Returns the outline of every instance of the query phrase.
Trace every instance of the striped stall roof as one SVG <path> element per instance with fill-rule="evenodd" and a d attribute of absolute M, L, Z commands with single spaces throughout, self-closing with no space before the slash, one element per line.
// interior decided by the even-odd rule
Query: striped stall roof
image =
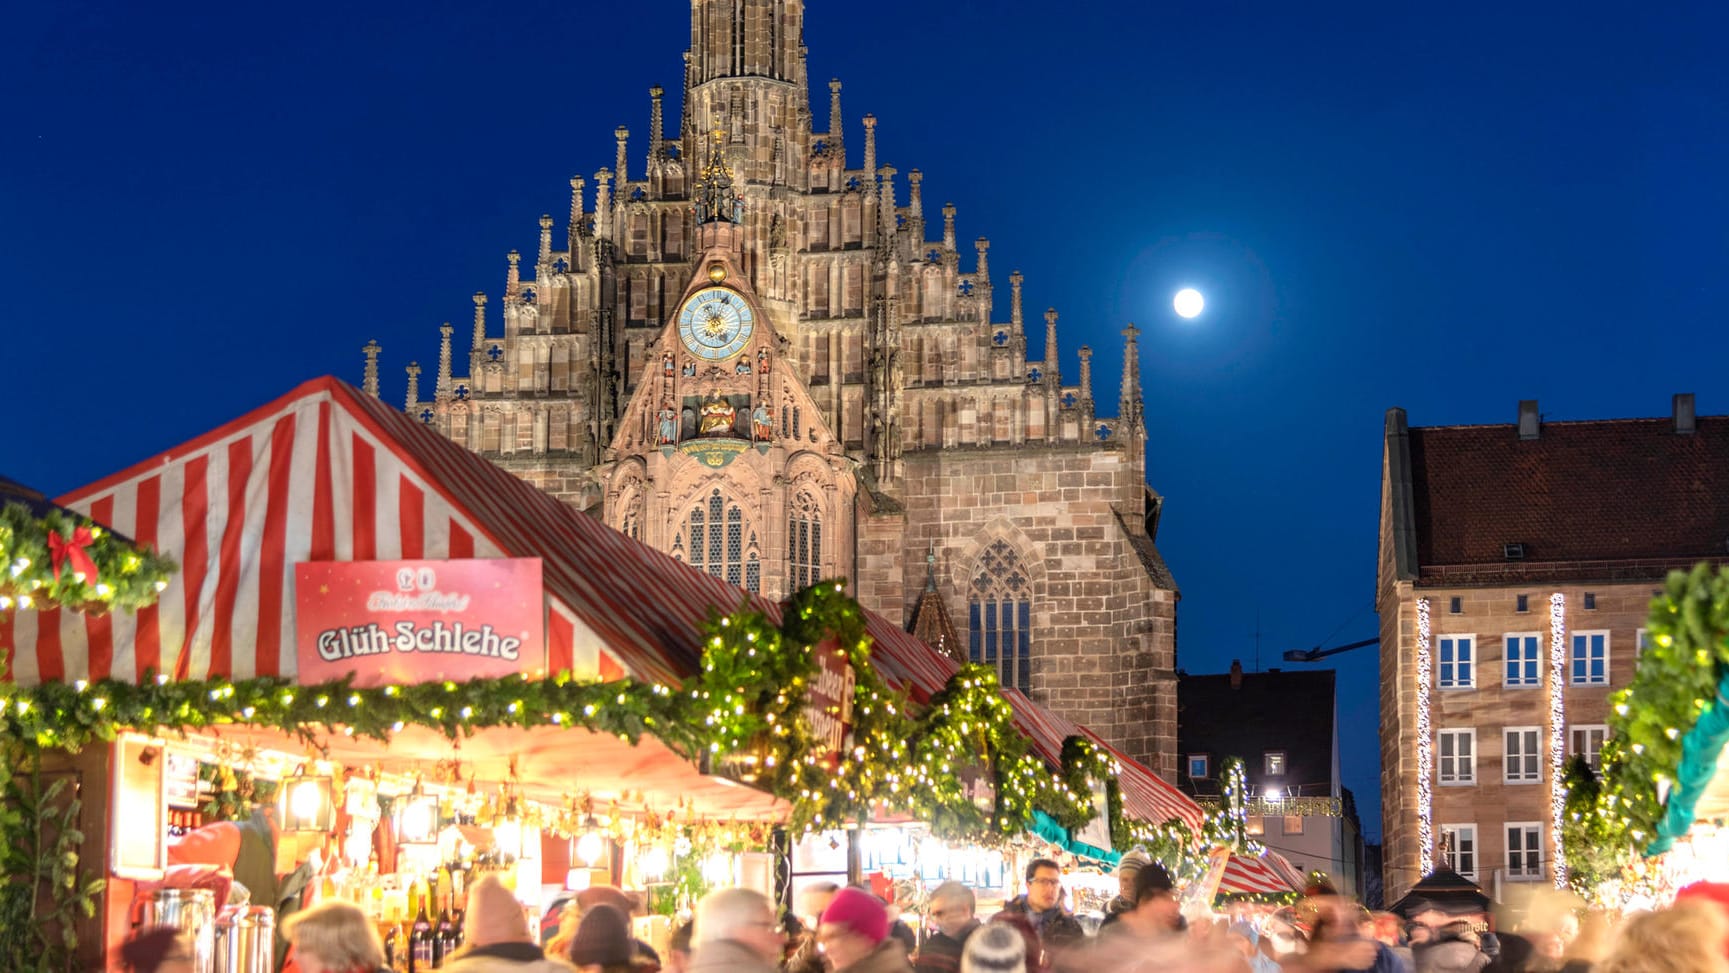
<path fill-rule="evenodd" d="M 1220 893 L 1253 894 L 1279 894 L 1302 890 L 1301 880 L 1293 884 L 1282 872 L 1293 870 L 1289 862 L 1275 852 L 1268 850 L 1259 858 L 1233 853 L 1228 859 L 1219 887 Z M 1283 865 L 1282 869 L 1275 865 L 1274 859 Z"/>
<path fill-rule="evenodd" d="M 1204 821 L 1204 812 L 1193 800 L 1140 763 L 1128 757 L 1107 743 L 1094 732 L 1036 704 L 1017 689 L 1003 690 L 1016 711 L 1016 723 L 1030 737 L 1037 752 L 1054 765 L 1060 766 L 1063 743 L 1069 737 L 1079 735 L 1091 741 L 1114 759 L 1122 769 L 1117 777 L 1125 812 L 1129 817 L 1157 824 L 1175 817 L 1198 831 Z"/>
<path fill-rule="evenodd" d="M 152 670 L 180 679 L 295 675 L 293 569 L 301 561 L 540 557 L 548 604 L 548 670 L 675 685 L 699 670 L 703 626 L 712 612 L 749 608 L 779 621 L 782 608 L 643 544 L 574 509 L 337 378 L 325 376 L 198 438 L 57 499 L 62 504 L 175 558 L 182 566 L 154 607 L 94 617 L 57 609 L 0 616 L 0 647 L 18 684 L 110 678 L 136 681 Z M 953 661 L 880 615 L 865 613 L 883 677 L 921 703 L 939 691 L 957 667 Z M 1111 750 L 1124 767 L 1120 782 L 1129 814 L 1152 822 L 1178 817 L 1198 827 L 1200 807 L 1140 765 Z M 1017 723 L 1045 760 L 1059 767 L 1063 739 L 1077 733 L 1098 737 L 1008 689 Z"/>
<path fill-rule="evenodd" d="M 89 616 L 58 610 L 16 613 L 0 632 L 14 679 L 21 684 L 111 677 L 133 681 L 150 669 L 181 678 L 295 675 L 292 572 L 296 561 L 539 556 L 548 597 L 548 668 L 588 676 L 674 683 L 698 668 L 701 626 L 712 607 L 773 609 L 770 603 L 678 562 L 587 517 L 368 395 L 334 378 L 320 378 L 203 436 L 59 499 L 61 503 L 176 558 L 183 566 L 155 605 L 132 615 Z"/>

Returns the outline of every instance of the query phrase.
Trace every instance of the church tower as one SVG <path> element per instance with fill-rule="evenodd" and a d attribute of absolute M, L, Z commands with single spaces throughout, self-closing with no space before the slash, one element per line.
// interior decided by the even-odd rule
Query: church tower
<path fill-rule="evenodd" d="M 878 160 L 879 121 L 866 113 L 847 139 L 839 80 L 826 82 L 826 131 L 813 132 L 800 0 L 693 0 L 680 119 L 666 123 L 663 87 L 650 87 L 646 138 L 618 125 L 613 159 L 572 179 L 565 232 L 543 214 L 532 258 L 510 250 L 500 292 L 474 294 L 466 376 L 445 324 L 430 400 L 411 389 L 407 410 L 454 440 L 627 534 L 733 583 L 780 599 L 821 577 L 846 576 L 864 606 L 941 638 L 944 651 L 995 667 L 1004 684 L 1024 690 L 1167 776 L 1175 774 L 1175 585 L 1154 544 L 1160 498 L 1145 485 L 1145 442 L 1136 329 L 1128 326 L 1117 417 L 1098 414 L 1088 347 L 1078 348 L 1077 381 L 1063 380 L 1055 308 L 1043 313 L 1043 358 L 1030 358 L 1021 272 L 993 276 L 987 237 L 963 242 L 953 204 L 925 209 L 926 174 Z"/>

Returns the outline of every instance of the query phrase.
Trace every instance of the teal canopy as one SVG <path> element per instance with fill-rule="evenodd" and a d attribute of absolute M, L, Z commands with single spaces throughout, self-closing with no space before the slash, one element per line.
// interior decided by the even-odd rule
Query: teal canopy
<path fill-rule="evenodd" d="M 1697 803 L 1718 771 L 1719 758 L 1729 740 L 1729 672 L 1725 672 L 1719 682 L 1715 696 L 1682 741 L 1682 757 L 1675 774 L 1676 782 L 1669 792 L 1664 816 L 1658 823 L 1657 836 L 1646 848 L 1646 855 L 1657 855 L 1670 849 L 1678 839 L 1688 834 L 1694 823 Z"/>
<path fill-rule="evenodd" d="M 1062 848 L 1069 853 L 1112 867 L 1116 866 L 1121 857 L 1121 853 L 1113 850 L 1100 848 L 1075 839 L 1068 830 L 1044 812 L 1035 810 L 1033 832 L 1041 838 Z"/>

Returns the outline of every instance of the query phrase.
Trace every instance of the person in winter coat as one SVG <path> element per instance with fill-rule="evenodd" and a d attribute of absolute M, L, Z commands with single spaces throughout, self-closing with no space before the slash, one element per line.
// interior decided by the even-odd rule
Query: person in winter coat
<path fill-rule="evenodd" d="M 350 903 L 338 900 L 329 900 L 292 915 L 286 920 L 284 934 L 292 945 L 296 964 L 301 973 L 377 973 L 385 964 L 384 950 L 375 926 L 361 909 Z"/>
<path fill-rule="evenodd" d="M 595 904 L 584 912 L 568 949 L 568 960 L 583 973 L 632 973 L 633 944 L 627 915 L 610 904 Z"/>
<path fill-rule="evenodd" d="M 691 936 L 692 948 L 688 973 L 777 973 L 785 939 L 768 899 L 754 890 L 734 888 L 717 891 L 703 897 L 697 904 Z"/>
<path fill-rule="evenodd" d="M 470 887 L 464 924 L 465 943 L 441 969 L 441 973 L 570 973 L 572 966 L 562 961 L 548 958 L 531 933 L 521 905 L 495 875 L 486 875 Z"/>
<path fill-rule="evenodd" d="M 913 973 L 904 948 L 890 936 L 890 916 L 884 903 L 871 893 L 855 888 L 844 888 L 837 893 L 820 918 L 817 933 L 818 944 L 828 958 L 835 973 Z"/>
<path fill-rule="evenodd" d="M 918 952 L 915 973 L 955 973 L 959 969 L 963 950 L 968 939 L 981 927 L 975 915 L 976 899 L 972 889 L 956 881 L 946 881 L 935 888 L 930 895 L 929 915 L 937 930 L 925 940 Z"/>
<path fill-rule="evenodd" d="M 1017 914 L 1025 917 L 1038 935 L 1043 949 L 1052 965 L 1057 965 L 1056 954 L 1085 942 L 1085 931 L 1077 919 L 1062 908 L 1061 867 L 1053 860 L 1038 857 L 1028 864 L 1025 874 L 1027 891 L 1006 903 L 999 916 Z"/>

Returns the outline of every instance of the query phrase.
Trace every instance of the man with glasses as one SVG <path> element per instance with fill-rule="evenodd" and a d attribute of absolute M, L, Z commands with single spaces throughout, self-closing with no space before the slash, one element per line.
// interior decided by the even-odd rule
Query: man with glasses
<path fill-rule="evenodd" d="M 1032 926 L 1045 953 L 1059 961 L 1053 965 L 1060 965 L 1060 955 L 1065 949 L 1084 943 L 1086 935 L 1079 921 L 1062 908 L 1061 867 L 1054 860 L 1039 858 L 1029 862 L 1025 874 L 1028 891 L 1006 903 L 999 917 L 1020 916 Z M 1029 956 L 1029 968 L 1033 965 Z"/>
<path fill-rule="evenodd" d="M 689 967 L 690 973 L 777 973 L 785 937 L 766 897 L 752 890 L 735 888 L 711 893 L 698 902 L 692 933 L 694 948 Z"/>
<path fill-rule="evenodd" d="M 959 882 L 946 880 L 930 893 L 929 916 L 936 930 L 919 949 L 914 973 L 957 973 L 966 940 L 981 926 L 975 916 L 976 900 L 971 889 Z"/>

